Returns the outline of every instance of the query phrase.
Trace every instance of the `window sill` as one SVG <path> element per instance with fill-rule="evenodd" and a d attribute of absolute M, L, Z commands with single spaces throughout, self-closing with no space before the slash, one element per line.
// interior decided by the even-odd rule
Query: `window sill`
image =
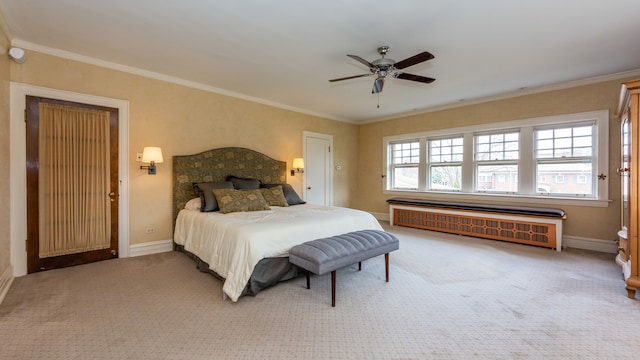
<path fill-rule="evenodd" d="M 412 191 L 390 190 L 383 190 L 383 194 L 387 195 L 424 198 L 425 197 L 436 200 L 454 200 L 491 201 L 491 200 L 503 203 L 523 204 L 542 205 L 546 206 L 551 205 L 579 206 L 586 207 L 608 207 L 611 200 L 607 200 L 586 198 L 573 198 L 546 196 L 533 196 L 517 195 L 497 194 L 477 193 L 477 194 L 454 192 L 428 191 Z"/>

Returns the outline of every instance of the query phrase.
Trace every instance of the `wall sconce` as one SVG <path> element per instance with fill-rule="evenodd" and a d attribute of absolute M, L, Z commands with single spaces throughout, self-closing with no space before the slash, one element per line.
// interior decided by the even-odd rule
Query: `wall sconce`
<path fill-rule="evenodd" d="M 140 166 L 140 169 L 148 169 L 148 174 L 155 175 L 156 173 L 156 168 L 155 163 L 163 163 L 163 157 L 162 152 L 160 147 L 144 147 L 141 162 L 150 164 L 147 166 Z"/>
<path fill-rule="evenodd" d="M 303 158 L 294 158 L 293 161 L 292 165 L 291 176 L 295 176 L 295 173 L 303 173 L 304 171 L 304 162 Z"/>
<path fill-rule="evenodd" d="M 13 47 L 9 49 L 8 54 L 9 58 L 13 60 L 17 63 L 20 64 L 24 63 L 26 59 L 24 50 L 20 48 L 14 47 Z"/>

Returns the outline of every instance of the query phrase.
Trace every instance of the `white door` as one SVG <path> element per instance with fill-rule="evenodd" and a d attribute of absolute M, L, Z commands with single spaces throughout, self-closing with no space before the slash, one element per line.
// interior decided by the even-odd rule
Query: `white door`
<path fill-rule="evenodd" d="M 305 163 L 304 182 L 304 201 L 312 204 L 332 206 L 332 171 L 333 155 L 332 151 L 333 139 L 331 135 L 319 134 L 318 133 L 304 132 L 304 159 Z"/>

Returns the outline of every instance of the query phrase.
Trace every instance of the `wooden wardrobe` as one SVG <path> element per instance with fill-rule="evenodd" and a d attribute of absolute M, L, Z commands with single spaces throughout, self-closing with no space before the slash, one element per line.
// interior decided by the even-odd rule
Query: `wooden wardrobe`
<path fill-rule="evenodd" d="M 640 230 L 640 213 L 639 209 L 640 199 L 640 163 L 640 79 L 624 83 L 621 90 L 618 113 L 621 119 L 621 155 L 621 166 L 618 170 L 618 175 L 620 175 L 622 192 L 621 207 L 621 222 L 622 228 L 619 233 L 619 243 L 616 261 L 622 268 L 629 298 L 635 298 L 637 289 L 640 288 L 640 245 L 638 237 Z"/>

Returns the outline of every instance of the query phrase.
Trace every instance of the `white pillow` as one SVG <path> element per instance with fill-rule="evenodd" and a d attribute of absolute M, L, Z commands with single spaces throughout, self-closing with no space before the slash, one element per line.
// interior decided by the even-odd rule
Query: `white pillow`
<path fill-rule="evenodd" d="M 185 209 L 187 210 L 191 210 L 200 211 L 201 205 L 201 201 L 200 197 L 199 197 L 189 200 L 185 205 Z"/>

